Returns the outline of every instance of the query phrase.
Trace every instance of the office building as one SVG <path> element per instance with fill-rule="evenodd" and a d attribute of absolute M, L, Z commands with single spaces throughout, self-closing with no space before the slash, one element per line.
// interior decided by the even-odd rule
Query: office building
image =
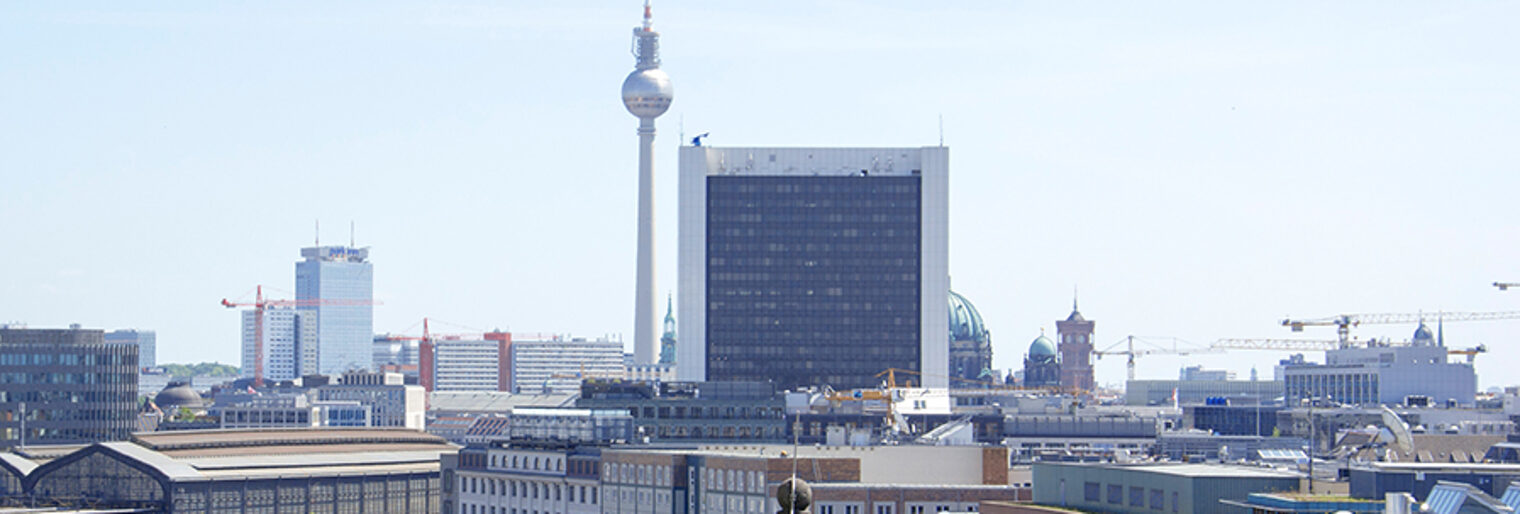
<path fill-rule="evenodd" d="M 1034 503 L 1091 512 L 1114 512 L 1250 513 L 1250 509 L 1224 503 L 1220 500 L 1245 501 L 1250 493 L 1295 491 L 1299 489 L 1299 474 L 1246 467 L 1202 464 L 1160 463 L 1135 465 L 1039 462 L 1033 465 Z"/>
<path fill-rule="evenodd" d="M 414 377 L 419 375 L 421 355 L 421 340 L 417 338 L 397 336 L 386 334 L 376 334 L 373 340 L 373 370 L 384 372 L 395 372 Z"/>
<path fill-rule="evenodd" d="M 138 346 L 131 344 L 106 344 L 102 331 L 76 328 L 67 329 L 16 329 L 0 327 L 0 445 L 74 444 L 126 439 L 134 428 L 137 416 Z"/>
<path fill-rule="evenodd" d="M 1283 381 L 1255 381 L 1233 380 L 1224 381 L 1204 380 L 1130 380 L 1126 382 L 1125 399 L 1126 405 L 1137 406 L 1206 403 L 1209 398 L 1227 398 L 1233 403 L 1267 403 L 1281 398 L 1283 393 Z"/>
<path fill-rule="evenodd" d="M 267 307 L 263 309 L 251 309 L 242 311 L 242 361 L 240 373 L 243 378 L 252 378 L 256 375 L 259 349 L 256 342 L 262 334 L 262 361 L 263 379 L 267 381 L 291 380 L 312 372 L 317 359 L 315 314 L 309 311 L 277 307 Z M 256 320 L 261 311 L 264 319 L 261 328 Z"/>
<path fill-rule="evenodd" d="M 589 378 L 623 378 L 626 372 L 623 359 L 623 346 L 621 342 L 604 338 L 593 339 L 570 337 L 539 338 L 517 341 L 513 343 L 511 376 L 513 392 L 537 394 L 554 394 L 573 393 L 580 390 L 582 380 Z"/>
<path fill-rule="evenodd" d="M 426 391 L 419 385 L 406 385 L 402 374 L 393 373 L 369 373 L 355 372 L 342 375 L 340 383 L 323 385 L 316 388 L 316 399 L 323 402 L 356 402 L 369 408 L 371 412 L 371 423 L 367 426 L 382 427 L 398 427 L 420 430 L 425 429 Z"/>
<path fill-rule="evenodd" d="M 490 513 L 593 514 L 604 512 L 601 492 L 600 463 L 601 446 L 561 441 L 517 441 L 473 444 L 458 452 L 457 456 L 446 456 L 443 462 L 444 482 L 446 486 L 442 513 Z"/>
<path fill-rule="evenodd" d="M 618 381 L 588 380 L 582 385 L 580 397 L 574 402 L 578 408 L 601 410 L 622 410 L 632 414 L 636 432 L 652 441 L 669 442 L 695 441 L 778 442 L 786 441 L 785 398 L 769 383 L 719 382 L 691 383 L 687 382 L 637 383 Z"/>
<path fill-rule="evenodd" d="M 1295 404 L 1303 399 L 1318 398 L 1351 405 L 1402 404 L 1414 397 L 1443 404 L 1450 402 L 1462 406 L 1473 406 L 1476 400 L 1477 378 L 1471 362 L 1448 362 L 1449 350 L 1423 322 L 1409 344 L 1371 344 L 1327 350 L 1325 365 L 1295 361 L 1285 362 L 1281 369 L 1286 401 Z"/>
<path fill-rule="evenodd" d="M 1092 339 L 1096 322 L 1084 318 L 1078 309 L 1074 298 L 1073 310 L 1065 320 L 1057 321 L 1060 361 L 1060 376 L 1059 385 L 1063 390 L 1089 394 L 1094 391 L 1095 383 L 1092 359 L 1094 344 Z"/>
<path fill-rule="evenodd" d="M 775 500 L 777 487 L 793 473 L 810 484 L 813 496 L 811 513 L 914 514 L 975 511 L 981 501 L 1029 500 L 1029 490 L 1011 485 L 1007 454 L 1004 448 L 961 446 L 879 446 L 867 448 L 848 447 L 773 445 L 727 445 L 680 449 L 642 449 L 634 447 L 614 447 L 601 451 L 602 513 L 683 512 L 689 514 L 714 513 L 774 513 L 780 509 Z"/>
<path fill-rule="evenodd" d="M 481 337 L 457 337 L 435 338 L 424 341 L 420 344 L 420 383 L 427 391 L 510 391 L 512 370 L 511 361 L 512 342 L 510 334 L 497 332 Z"/>
<path fill-rule="evenodd" d="M 1205 369 L 1201 366 L 1190 366 L 1182 368 L 1179 373 L 1179 379 L 1185 381 L 1218 381 L 1235 380 L 1235 373 L 1227 370 L 1211 370 Z"/>
<path fill-rule="evenodd" d="M 373 266 L 367 259 L 369 249 L 344 246 L 315 246 L 301 249 L 304 260 L 296 263 L 296 291 L 300 309 L 314 313 L 317 330 L 315 370 L 301 370 L 307 374 L 338 375 L 348 371 L 370 369 L 373 364 Z"/>
<path fill-rule="evenodd" d="M 221 429 L 286 428 L 339 427 L 373 427 L 370 407 L 354 401 L 314 401 L 304 394 L 272 394 L 254 396 L 236 404 L 215 406 L 210 412 L 220 424 Z"/>
<path fill-rule="evenodd" d="M 723 148 L 687 146 L 680 149 L 679 315 L 685 328 L 677 353 L 677 378 L 688 381 L 772 381 L 781 388 L 829 385 L 837 389 L 877 387 L 881 371 L 896 368 L 921 372 L 922 386 L 948 387 L 948 318 L 947 227 L 948 149 L 944 147 L 902 148 Z"/>
<path fill-rule="evenodd" d="M 138 364 L 140 368 L 151 368 L 156 367 L 156 332 L 151 330 L 124 329 L 111 331 L 104 334 L 104 342 L 114 344 L 132 344 L 138 346 Z"/>
<path fill-rule="evenodd" d="M 455 454 L 458 448 L 434 436 L 406 429 L 321 429 L 194 430 L 133 435 L 130 441 L 100 443 L 36 460 L 11 458 L 5 468 L 19 478 L 30 505 L 119 512 L 212 513 L 281 512 L 341 512 L 440 513 L 440 456 Z"/>

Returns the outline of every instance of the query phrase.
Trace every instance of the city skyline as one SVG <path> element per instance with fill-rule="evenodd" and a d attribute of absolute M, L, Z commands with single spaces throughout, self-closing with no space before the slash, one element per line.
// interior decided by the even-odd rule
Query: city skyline
<path fill-rule="evenodd" d="M 1520 280 L 1520 219 L 1513 210 L 1516 152 L 1504 136 L 1520 130 L 1520 110 L 1508 88 L 1520 73 L 1504 24 L 1520 7 L 1491 4 L 1285 4 L 1276 10 L 1186 2 L 1089 10 L 1069 5 L 770 4 L 730 6 L 656 3 L 665 69 L 682 79 L 682 97 L 664 117 L 655 151 L 658 268 L 676 270 L 676 149 L 699 132 L 717 146 L 950 146 L 950 286 L 977 306 L 992 333 L 995 368 L 1018 368 L 1030 341 L 1068 315 L 1073 285 L 1080 286 L 1083 315 L 1098 322 L 1098 350 L 1130 334 L 1204 344 L 1225 337 L 1335 337 L 1332 329 L 1295 334 L 1277 324 L 1282 318 L 1373 312 L 1520 311 L 1520 292 L 1498 292 L 1490 282 Z M 152 7 L 103 4 L 0 7 L 0 111 L 16 122 L 0 125 L 1 237 L 10 242 L 0 282 L 0 320 L 33 326 L 155 330 L 159 362 L 239 361 L 239 319 L 216 303 L 261 283 L 294 291 L 289 256 L 311 241 L 311 220 L 357 223 L 356 245 L 375 248 L 375 332 L 405 331 L 426 316 L 483 329 L 632 337 L 636 164 L 627 114 L 613 94 L 627 69 L 628 31 L 640 5 L 507 7 L 464 3 Z M 1450 346 L 1489 345 L 1477 362 L 1480 389 L 1513 382 L 1501 363 L 1520 356 L 1515 321 L 1446 323 Z M 1148 356 L 1138 362 L 1140 377 L 1171 378 L 1188 363 L 1269 376 L 1282 351 L 1184 357 Z M 1415 326 L 1358 326 L 1360 337 L 1408 339 Z M 1100 385 L 1123 381 L 1122 356 L 1095 362 Z M 655 294 L 675 292 L 675 271 L 660 274 Z M 347 230 L 328 230 L 323 239 L 348 240 Z"/>

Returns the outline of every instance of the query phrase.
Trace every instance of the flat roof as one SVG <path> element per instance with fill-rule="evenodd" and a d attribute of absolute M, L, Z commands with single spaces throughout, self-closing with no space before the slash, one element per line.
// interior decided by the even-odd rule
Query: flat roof
<path fill-rule="evenodd" d="M 1200 463 L 1143 463 L 1137 464 L 1041 462 L 1034 466 L 1045 465 L 1134 471 L 1146 472 L 1194 478 L 1220 477 L 1225 478 L 1300 478 L 1297 474 L 1261 468 Z"/>

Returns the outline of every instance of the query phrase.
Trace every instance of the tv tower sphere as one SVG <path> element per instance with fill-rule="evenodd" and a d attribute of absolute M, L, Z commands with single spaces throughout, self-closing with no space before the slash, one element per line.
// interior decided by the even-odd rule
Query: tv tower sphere
<path fill-rule="evenodd" d="M 636 117 L 652 119 L 666 113 L 673 99 L 673 88 L 668 74 L 657 68 L 650 68 L 633 71 L 622 84 L 622 99 L 627 110 Z"/>

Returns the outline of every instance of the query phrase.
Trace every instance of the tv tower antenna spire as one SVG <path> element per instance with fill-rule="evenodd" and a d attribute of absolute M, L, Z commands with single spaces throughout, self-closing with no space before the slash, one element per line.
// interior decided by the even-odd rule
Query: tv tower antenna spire
<path fill-rule="evenodd" d="M 668 75 L 660 69 L 659 48 L 659 34 L 652 29 L 652 8 L 645 0 L 642 25 L 633 29 L 634 42 L 635 70 L 628 75 L 622 85 L 622 99 L 627 110 L 639 119 L 639 179 L 634 350 L 635 362 L 642 364 L 656 364 L 659 354 L 655 315 L 656 293 L 654 287 L 655 278 L 653 168 L 653 142 L 655 134 L 654 120 L 667 111 L 673 98 L 673 89 Z"/>

